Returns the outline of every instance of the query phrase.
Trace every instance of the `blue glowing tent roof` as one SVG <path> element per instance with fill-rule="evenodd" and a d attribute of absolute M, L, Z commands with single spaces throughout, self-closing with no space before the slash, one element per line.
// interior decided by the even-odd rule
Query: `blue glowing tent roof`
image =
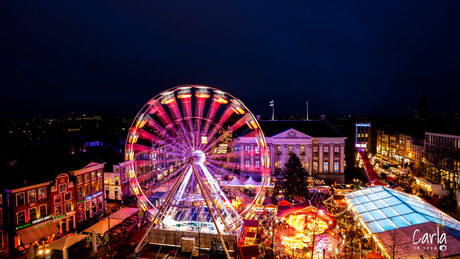
<path fill-rule="evenodd" d="M 345 195 L 346 200 L 350 203 L 368 227 L 374 233 L 379 233 L 392 230 L 430 222 L 450 228 L 460 232 L 460 222 L 419 198 L 419 197 L 402 192 L 383 186 L 376 186 L 366 189 L 352 192 Z"/>

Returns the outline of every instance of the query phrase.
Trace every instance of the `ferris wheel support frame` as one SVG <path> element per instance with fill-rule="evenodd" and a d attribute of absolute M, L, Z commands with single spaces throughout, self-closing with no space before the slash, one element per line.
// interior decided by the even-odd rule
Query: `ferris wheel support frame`
<path fill-rule="evenodd" d="M 225 220 L 210 195 L 208 191 L 205 187 L 195 165 L 194 161 L 191 161 L 187 167 L 186 166 L 187 170 L 183 170 L 176 181 L 174 185 L 160 209 L 153 219 L 149 227 L 146 231 L 141 239 L 135 249 L 135 254 L 137 254 L 142 248 L 149 233 L 153 228 L 157 226 L 156 221 L 161 217 L 165 215 L 164 210 L 168 208 L 171 204 L 172 197 L 174 197 L 177 191 L 178 187 L 182 184 L 181 180 L 191 166 L 195 177 L 198 183 L 203 198 L 210 213 L 209 213 L 212 219 L 217 232 L 228 259 L 231 259 L 228 249 L 226 245 L 222 234 L 219 227 L 216 219 L 212 212 L 212 208 L 214 208 L 229 234 L 232 233 L 231 232 Z M 210 199 L 212 206 L 208 203 Z"/>
<path fill-rule="evenodd" d="M 164 214 L 164 210 L 168 207 L 167 204 L 170 204 L 171 199 L 174 195 L 172 194 L 175 193 L 181 181 L 180 180 L 187 170 L 183 170 L 179 176 L 173 187 L 167 197 L 165 201 L 160 208 L 160 209 L 155 215 L 147 231 L 146 231 L 136 247 L 134 251 L 136 255 L 141 249 L 144 244 L 145 240 L 147 236 L 151 230 L 156 224 L 156 219 L 157 221 L 158 217 Z"/>

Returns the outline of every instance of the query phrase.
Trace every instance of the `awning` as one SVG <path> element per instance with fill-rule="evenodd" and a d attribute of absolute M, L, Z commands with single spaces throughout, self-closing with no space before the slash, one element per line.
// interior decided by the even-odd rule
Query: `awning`
<path fill-rule="evenodd" d="M 87 237 L 89 235 L 81 234 L 70 233 L 65 236 L 61 238 L 50 244 L 49 249 L 60 250 L 62 251 L 64 248 L 68 248 L 78 242 Z"/>
<path fill-rule="evenodd" d="M 124 221 L 125 219 L 138 212 L 139 208 L 124 208 L 110 215 L 110 223 L 107 217 L 90 227 L 83 231 L 85 233 L 93 233 L 94 230 L 97 234 L 103 234 L 109 230 L 109 226 L 110 224 L 110 229 L 114 227 Z"/>
<path fill-rule="evenodd" d="M 91 233 L 95 232 L 97 234 L 103 234 L 109 230 L 109 226 L 110 224 L 110 229 L 121 223 L 124 220 L 114 219 L 110 219 L 110 221 L 109 223 L 107 218 L 105 218 L 105 219 L 95 224 L 83 231 L 85 233 Z"/>
<path fill-rule="evenodd" d="M 29 244 L 39 240 L 43 238 L 45 238 L 58 232 L 59 231 L 58 229 L 52 220 L 51 220 L 44 222 L 18 231 L 17 231 L 22 243 L 27 244 Z"/>
<path fill-rule="evenodd" d="M 110 219 L 119 219 L 123 220 L 131 216 L 139 211 L 139 209 L 137 208 L 123 208 L 114 213 L 110 215 Z"/>

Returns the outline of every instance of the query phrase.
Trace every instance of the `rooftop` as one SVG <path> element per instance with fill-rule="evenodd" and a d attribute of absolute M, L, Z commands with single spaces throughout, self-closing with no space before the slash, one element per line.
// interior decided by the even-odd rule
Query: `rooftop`
<path fill-rule="evenodd" d="M 311 120 L 307 121 L 297 120 L 283 120 L 265 121 L 263 120 L 258 122 L 264 132 L 266 137 L 270 137 L 278 134 L 288 129 L 292 128 L 308 135 L 312 137 L 344 137 L 338 130 L 325 120 Z"/>

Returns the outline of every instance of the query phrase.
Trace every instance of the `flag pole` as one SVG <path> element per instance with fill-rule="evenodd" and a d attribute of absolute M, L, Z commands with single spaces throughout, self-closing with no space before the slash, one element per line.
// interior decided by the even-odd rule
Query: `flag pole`
<path fill-rule="evenodd" d="M 274 99 L 270 102 L 270 106 L 272 106 L 272 121 L 274 121 Z"/>
<path fill-rule="evenodd" d="M 307 98 L 306 105 L 306 119 L 308 122 L 309 118 L 309 103 Z"/>

